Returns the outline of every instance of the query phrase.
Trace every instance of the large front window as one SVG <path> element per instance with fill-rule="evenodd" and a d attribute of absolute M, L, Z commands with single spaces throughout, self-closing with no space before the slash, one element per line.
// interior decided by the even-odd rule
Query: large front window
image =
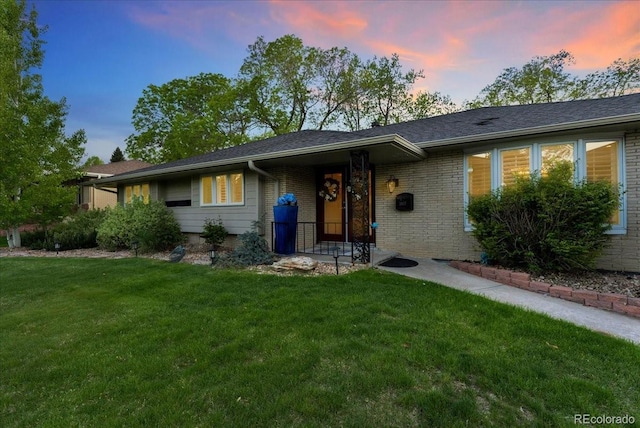
<path fill-rule="evenodd" d="M 201 205 L 239 205 L 244 204 L 244 182 L 242 173 L 225 174 L 206 176 L 201 177 Z"/>
<path fill-rule="evenodd" d="M 513 184 L 518 177 L 529 176 L 533 170 L 544 176 L 552 166 L 561 162 L 570 162 L 574 170 L 574 176 L 577 181 L 584 180 L 590 181 L 605 180 L 615 185 L 624 185 L 624 175 L 622 159 L 623 153 L 623 142 L 617 139 L 582 140 L 552 143 L 535 143 L 524 146 L 495 148 L 476 153 L 470 153 L 465 156 L 465 170 L 467 171 L 465 183 L 465 207 L 472 198 L 487 194 L 500 187 Z M 612 226 L 611 233 L 625 233 L 625 207 L 623 198 L 620 206 L 611 219 Z M 470 230 L 471 225 L 465 213 L 465 229 Z"/>

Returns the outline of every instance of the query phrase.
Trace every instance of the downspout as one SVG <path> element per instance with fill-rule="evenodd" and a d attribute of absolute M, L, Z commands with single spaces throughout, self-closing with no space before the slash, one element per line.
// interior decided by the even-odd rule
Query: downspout
<path fill-rule="evenodd" d="M 249 169 L 259 174 L 274 180 L 274 190 L 275 198 L 277 198 L 278 197 L 280 192 L 279 179 L 263 170 L 257 167 L 252 160 L 248 160 L 248 165 Z"/>

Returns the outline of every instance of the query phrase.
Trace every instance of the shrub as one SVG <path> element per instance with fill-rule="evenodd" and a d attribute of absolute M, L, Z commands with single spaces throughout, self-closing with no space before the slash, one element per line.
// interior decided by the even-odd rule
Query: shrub
<path fill-rule="evenodd" d="M 80 211 L 56 226 L 52 229 L 53 241 L 61 243 L 61 248 L 66 249 L 92 248 L 97 246 L 97 230 L 105 219 L 106 213 L 104 210 L 93 210 L 89 211 Z M 52 249 L 52 246 L 46 249 Z"/>
<path fill-rule="evenodd" d="M 160 251 L 167 250 L 184 242 L 184 237 L 172 212 L 160 201 L 151 201 L 145 204 L 142 200 L 136 199 L 130 204 L 123 206 L 119 205 L 107 210 L 106 218 L 98 230 L 97 241 L 100 247 L 112 251 L 130 248 L 133 241 L 138 241 L 140 252 Z"/>
<path fill-rule="evenodd" d="M 205 221 L 203 234 L 202 235 L 206 242 L 216 248 L 222 244 L 225 240 L 228 235 L 228 232 L 219 218 L 216 222 L 210 219 L 206 219 Z"/>
<path fill-rule="evenodd" d="M 571 163 L 559 163 L 544 176 L 534 173 L 530 177 L 517 179 L 514 185 L 502 188 L 489 195 L 474 198 L 467 207 L 467 212 L 474 225 L 473 234 L 491 261 L 509 267 L 523 268 L 532 272 L 549 271 L 559 271 L 591 268 L 608 241 L 608 235 L 604 234 L 610 227 L 609 221 L 619 203 L 619 191 L 609 182 L 573 182 L 573 172 Z"/>
<path fill-rule="evenodd" d="M 22 235 L 22 242 L 23 246 L 33 249 L 45 249 L 50 251 L 54 249 L 55 242 L 60 243 L 62 249 L 67 250 L 71 249 L 92 248 L 97 246 L 97 230 L 104 219 L 106 212 L 103 210 L 92 210 L 90 211 L 79 211 L 53 227 L 48 231 L 40 230 L 32 232 L 27 232 Z"/>
<path fill-rule="evenodd" d="M 240 240 L 240 245 L 230 253 L 224 257 L 218 260 L 217 264 L 222 267 L 242 266 L 242 267 L 265 264 L 271 264 L 275 259 L 273 253 L 269 251 L 267 243 L 261 235 L 255 230 L 244 233 L 237 238 Z"/>
<path fill-rule="evenodd" d="M 30 231 L 26 231 L 21 233 L 21 242 L 22 246 L 26 247 L 33 250 L 41 250 L 47 248 L 47 233 L 43 230 L 39 229 L 39 230 Z"/>

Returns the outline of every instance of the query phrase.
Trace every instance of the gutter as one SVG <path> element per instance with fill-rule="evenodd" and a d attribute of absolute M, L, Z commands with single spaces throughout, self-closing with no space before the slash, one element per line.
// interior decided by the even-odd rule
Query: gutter
<path fill-rule="evenodd" d="M 256 166 L 253 160 L 248 160 L 248 165 L 249 169 L 261 175 L 269 178 L 273 180 L 274 180 L 274 188 L 275 198 L 279 198 L 280 188 L 280 183 L 279 179 Z"/>

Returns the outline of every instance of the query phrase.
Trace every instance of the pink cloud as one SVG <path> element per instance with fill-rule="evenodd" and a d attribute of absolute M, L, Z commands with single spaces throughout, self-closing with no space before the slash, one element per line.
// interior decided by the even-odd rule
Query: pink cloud
<path fill-rule="evenodd" d="M 274 0 L 270 2 L 271 8 L 271 18 L 276 22 L 285 24 L 294 33 L 298 35 L 310 31 L 323 35 L 329 35 L 333 38 L 344 39 L 361 33 L 367 29 L 369 22 L 346 4 L 330 2 L 314 2 L 310 3 L 299 1 L 294 2 L 278 0 Z M 327 10 L 326 5 L 334 6 L 333 10 Z"/>
<path fill-rule="evenodd" d="M 545 55 L 554 53 L 564 49 L 572 53 L 576 59 L 576 63 L 573 69 L 587 71 L 598 69 L 604 69 L 616 59 L 620 57 L 626 60 L 631 57 L 640 55 L 640 8 L 636 2 L 581 2 L 571 3 L 563 7 L 553 8 L 547 11 L 546 16 L 540 20 L 541 28 L 537 36 L 531 39 L 530 49 L 537 49 L 543 51 Z"/>
<path fill-rule="evenodd" d="M 245 29 L 255 25 L 256 20 L 253 16 L 260 15 L 261 3 L 239 2 L 185 2 L 165 1 L 163 2 L 135 3 L 129 9 L 128 13 L 131 20 L 144 27 L 178 40 L 184 40 L 190 45 L 207 52 L 215 51 L 216 44 L 227 38 L 247 44 L 254 41 L 259 34 L 249 34 Z"/>
<path fill-rule="evenodd" d="M 640 54 L 640 9 L 634 1 L 555 1 L 551 2 L 455 1 L 301 1 L 272 0 L 268 1 L 165 2 L 159 3 L 138 3 L 131 11 L 131 18 L 139 24 L 190 44 L 206 52 L 216 50 L 216 44 L 232 43 L 252 44 L 260 34 L 270 41 L 285 34 L 296 34 L 306 45 L 327 48 L 335 46 L 346 47 L 364 59 L 398 53 L 406 69 L 424 69 L 426 77 L 419 86 L 447 93 L 448 89 L 473 86 L 475 92 L 493 81 L 504 68 L 523 65 L 535 56 L 555 54 L 561 49 L 569 50 L 578 60 L 573 70 L 586 71 L 603 69 L 619 56 L 625 59 Z"/>

